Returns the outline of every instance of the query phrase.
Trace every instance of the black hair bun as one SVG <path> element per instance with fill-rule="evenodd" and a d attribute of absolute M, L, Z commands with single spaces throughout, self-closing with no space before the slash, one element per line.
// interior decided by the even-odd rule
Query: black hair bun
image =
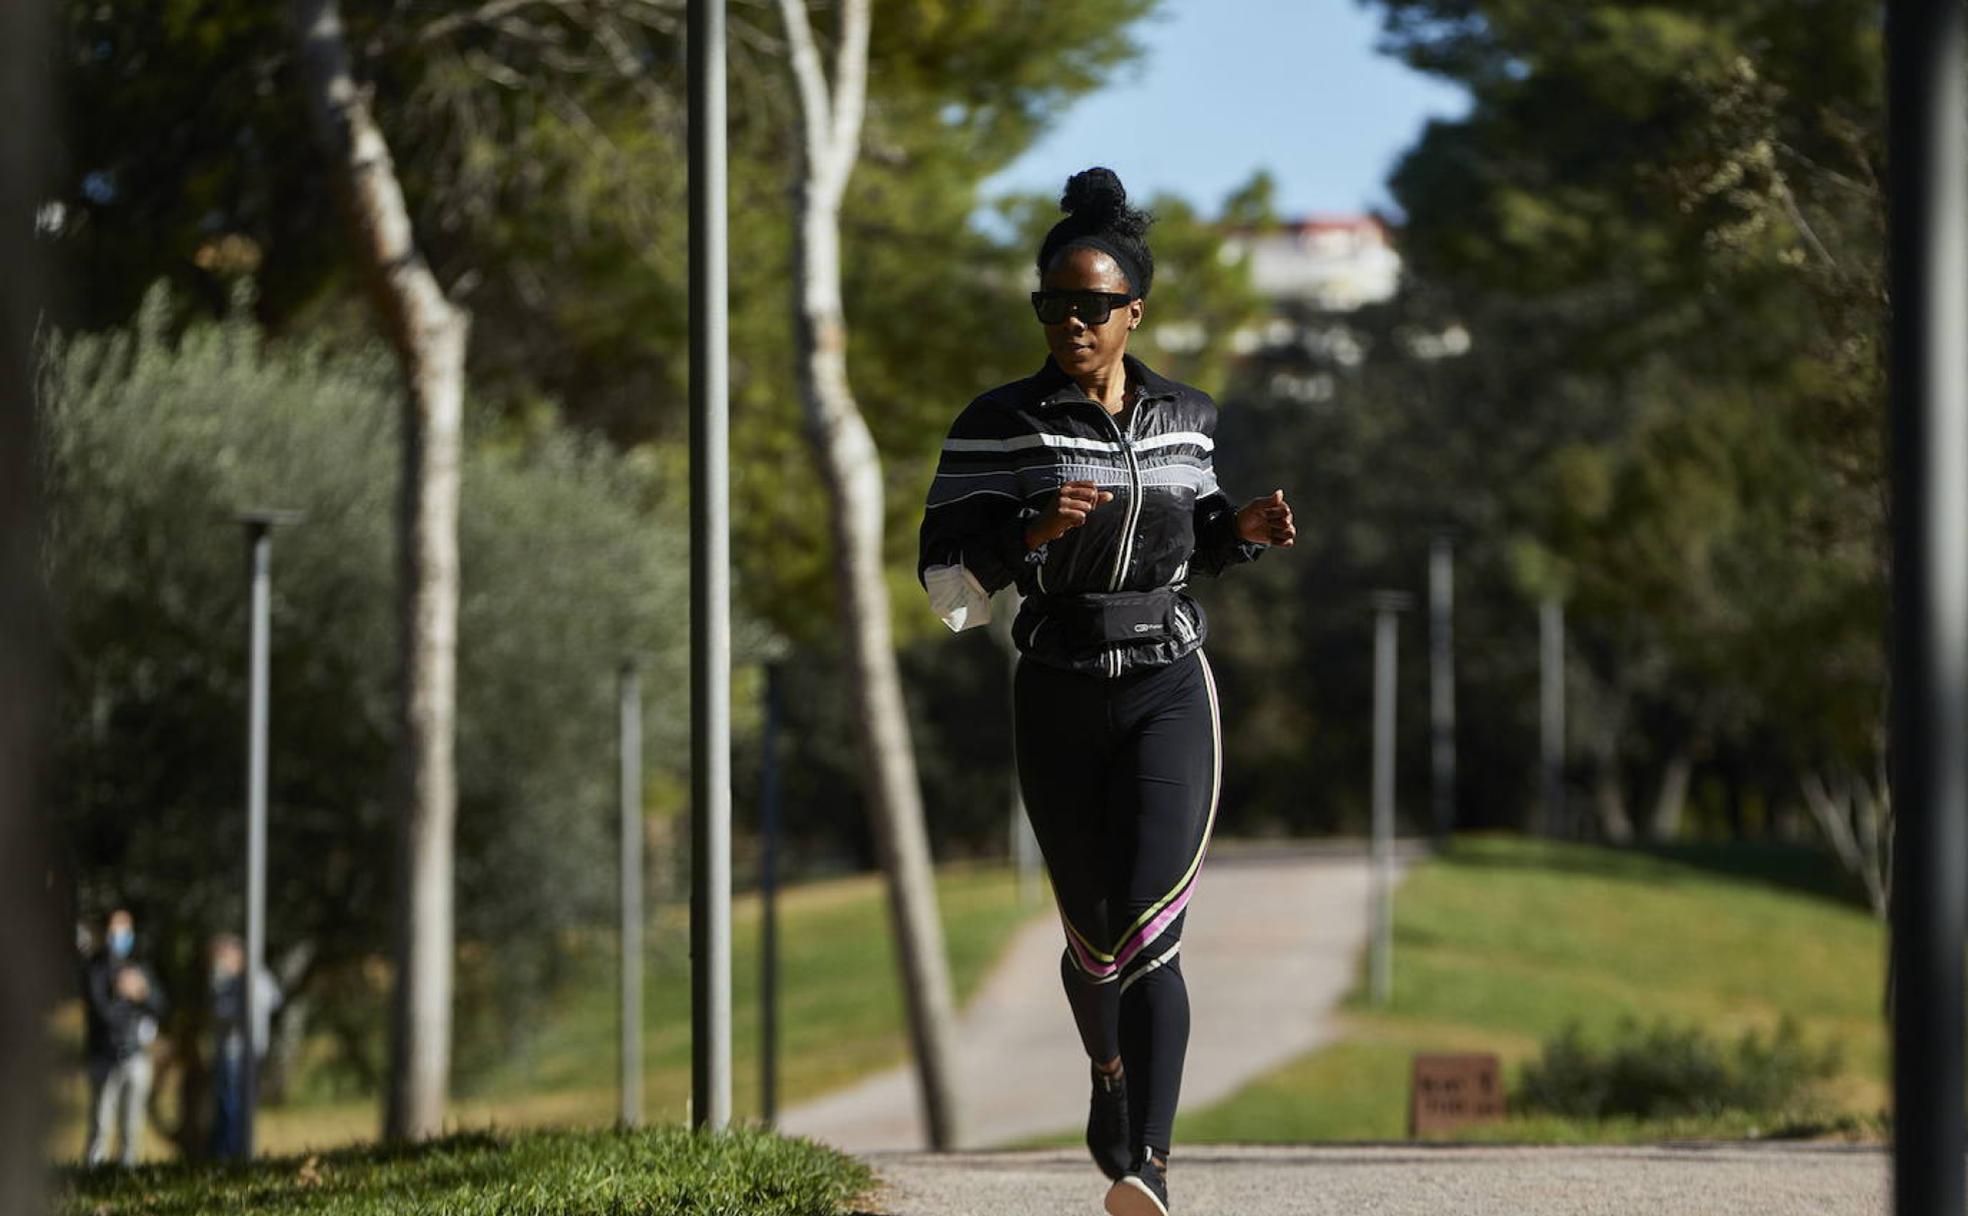
<path fill-rule="evenodd" d="M 1063 211 L 1096 226 L 1105 226 L 1126 213 L 1127 191 L 1113 170 L 1102 167 L 1095 167 L 1073 175 L 1068 180 L 1059 204 Z"/>
<path fill-rule="evenodd" d="M 1127 205 L 1127 193 L 1117 174 L 1105 167 L 1094 167 L 1076 174 L 1069 178 L 1060 202 L 1061 209 L 1092 230 L 1109 230 L 1132 236 L 1143 235 L 1152 221 L 1147 213 Z"/>
<path fill-rule="evenodd" d="M 1134 264 L 1122 268 L 1136 296 L 1146 297 L 1153 275 L 1153 258 L 1144 238 L 1154 219 L 1150 213 L 1128 205 L 1127 193 L 1118 176 L 1110 168 L 1094 167 L 1069 177 L 1059 205 L 1068 214 L 1051 227 L 1040 247 L 1036 266 L 1043 277 L 1060 250 L 1079 238 L 1098 236 L 1123 253 L 1123 259 Z"/>

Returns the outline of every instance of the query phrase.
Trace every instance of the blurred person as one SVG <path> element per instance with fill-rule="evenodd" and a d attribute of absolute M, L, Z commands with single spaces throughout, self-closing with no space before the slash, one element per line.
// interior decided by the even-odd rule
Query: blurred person
<path fill-rule="evenodd" d="M 135 921 L 128 909 L 116 908 L 106 917 L 101 948 L 89 961 L 84 976 L 86 1036 L 85 1049 L 91 1094 L 89 1124 L 84 1160 L 91 1167 L 106 1161 L 112 1130 L 120 1130 L 119 1161 L 128 1167 L 138 1160 L 152 1078 L 151 1049 L 168 1006 L 153 971 L 135 957 Z"/>
<path fill-rule="evenodd" d="M 245 951 L 239 936 L 228 933 L 216 935 L 210 942 L 211 1006 L 215 1031 L 213 1062 L 214 1115 L 209 1149 L 213 1158 L 236 1159 L 246 1156 L 245 1059 L 247 1044 L 246 1022 Z M 258 1003 L 250 1036 L 256 1064 L 264 1061 L 269 1045 L 271 1016 L 282 1000 L 281 988 L 269 970 L 262 964 L 256 976 Z"/>
<path fill-rule="evenodd" d="M 1145 236 L 1151 217 L 1129 205 L 1117 175 L 1097 167 L 1070 178 L 1060 204 L 1067 215 L 1048 232 L 1036 256 L 1041 285 L 1031 298 L 1050 353 L 1038 373 L 983 393 L 962 411 L 949 432 L 924 511 L 917 570 L 935 611 L 954 632 L 989 622 L 992 593 L 1014 583 L 1024 598 L 1015 622 L 1014 738 L 1021 791 L 1054 888 L 1065 932 L 1060 974 L 1093 1077 L 1086 1144 L 1110 1184 L 1104 1207 L 1115 1216 L 1168 1216 L 1167 1160 L 1189 1030 L 1189 1001 L 1178 955 L 1185 910 L 1207 850 L 1221 782 L 1221 740 L 1215 683 L 1202 649 L 1208 626 L 1185 581 L 1293 544 L 1296 531 L 1282 489 L 1237 509 L 1217 484 L 1212 459 L 1217 410 L 1207 393 L 1161 376 L 1126 351 L 1130 334 L 1142 323 L 1154 269 Z"/>

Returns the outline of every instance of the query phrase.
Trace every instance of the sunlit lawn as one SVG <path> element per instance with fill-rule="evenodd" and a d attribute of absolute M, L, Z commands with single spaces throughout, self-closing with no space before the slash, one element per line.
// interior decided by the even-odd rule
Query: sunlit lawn
<path fill-rule="evenodd" d="M 506 1135 L 466 1133 L 412 1146 L 363 1146 L 288 1157 L 263 1157 L 251 1164 L 167 1163 L 126 1170 L 64 1171 L 56 1182 L 56 1216 L 198 1216 L 213 1212 L 280 1212 L 330 1216 L 396 1216 L 403 1213 L 442 1213 L 446 1216 L 509 1216 L 516 1213 L 595 1216 L 632 1212 L 656 1216 L 742 1211 L 750 1216 L 836 1216 L 874 1182 L 864 1165 L 822 1146 L 743 1129 L 721 1136 L 693 1135 L 676 1125 L 639 1130 L 537 1131 Z"/>
<path fill-rule="evenodd" d="M 1501 1056 L 1507 1079 L 1569 1020 L 1601 1036 L 1627 1014 L 1646 1021 L 1662 1015 L 1732 1039 L 1748 1027 L 1771 1030 L 1785 1012 L 1795 1017 L 1809 1042 L 1838 1041 L 1846 1071 L 1821 1097 L 1825 1111 L 1875 1128 L 1887 1101 L 1887 1044 L 1881 1002 L 1887 943 L 1883 925 L 1861 908 L 1797 888 L 1628 850 L 1493 837 L 1461 840 L 1451 853 L 1415 865 L 1396 898 L 1393 994 L 1386 1010 L 1371 1009 L 1358 985 L 1346 1003 L 1344 1039 L 1275 1070 L 1214 1107 L 1185 1113 L 1177 1125 L 1177 1140 L 1291 1141 L 1406 1137 L 1409 1071 L 1415 1051 L 1491 1051 Z M 1516 1119 L 1468 1136 L 1530 1140 L 1633 1139 L 1772 1133 L 1746 1117 L 1666 1124 L 1581 1124 L 1552 1119 Z M 1806 880 L 1810 858 L 1771 852 L 1750 858 L 1773 877 Z"/>
<path fill-rule="evenodd" d="M 878 878 L 859 877 L 796 888 L 781 902 L 780 1097 L 783 1106 L 902 1060 L 907 1044 L 899 977 L 888 932 L 885 897 Z M 594 984 L 570 995 L 536 1052 L 513 1062 L 479 1089 L 481 1097 L 599 1090 L 602 1112 L 613 1114 L 618 999 L 611 959 Z M 662 917 L 651 938 L 658 944 L 646 988 L 644 1101 L 650 1117 L 683 1117 L 690 1086 L 689 987 L 687 925 L 681 908 Z M 945 869 L 938 878 L 939 901 L 958 1001 L 968 998 L 1017 927 L 1039 908 L 1021 909 L 1009 870 Z M 760 904 L 748 897 L 734 906 L 734 1105 L 739 1118 L 758 1111 Z"/>
<path fill-rule="evenodd" d="M 872 875 L 800 885 L 783 893 L 780 903 L 780 1102 L 782 1107 L 905 1059 L 905 1020 L 880 879 Z M 612 942 L 581 965 L 582 980 L 561 993 L 536 1035 L 451 1104 L 451 1117 L 458 1128 L 603 1124 L 615 1119 L 619 995 Z M 647 937 L 643 1092 L 646 1119 L 684 1120 L 690 1088 L 690 986 L 686 911 L 674 906 L 657 913 Z M 1015 930 L 1042 906 L 1020 904 L 1013 873 L 1003 868 L 946 867 L 938 875 L 938 892 L 952 971 L 960 1002 L 974 990 Z M 742 1120 L 758 1113 L 760 905 L 755 897 L 741 897 L 733 905 L 734 1107 Z M 291 1103 L 262 1112 L 260 1142 L 265 1151 L 284 1152 L 369 1139 L 377 1133 L 377 1101 L 367 1099 Z M 52 1145 L 58 1160 L 80 1156 L 82 1080 L 73 1068 L 61 1083 L 62 1120 Z M 148 1138 L 151 1157 L 164 1154 L 155 1134 Z"/>

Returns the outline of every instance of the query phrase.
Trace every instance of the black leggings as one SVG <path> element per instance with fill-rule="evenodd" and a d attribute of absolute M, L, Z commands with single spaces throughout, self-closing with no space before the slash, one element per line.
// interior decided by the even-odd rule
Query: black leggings
<path fill-rule="evenodd" d="M 1185 911 L 1209 841 L 1220 781 L 1220 746 L 1216 692 L 1208 664 L 1198 650 L 1171 664 L 1113 678 L 1060 671 L 1026 659 L 1019 661 L 1014 686 L 1016 755 L 1025 806 L 1046 862 L 1069 944 L 1062 958 L 1062 981 L 1085 1047 L 1097 1062 L 1121 1057 L 1127 1077 L 1133 1147 L 1168 1152 L 1189 1029 L 1189 1004 L 1178 955 Z"/>

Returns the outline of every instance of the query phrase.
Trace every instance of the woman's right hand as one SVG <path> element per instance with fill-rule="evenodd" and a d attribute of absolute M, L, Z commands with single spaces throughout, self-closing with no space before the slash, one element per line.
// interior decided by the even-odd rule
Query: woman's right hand
<path fill-rule="evenodd" d="M 1098 506 L 1112 500 L 1114 496 L 1111 492 L 1098 489 L 1097 484 L 1089 479 L 1064 482 L 1049 501 L 1046 510 L 1027 526 L 1025 537 L 1027 549 L 1035 549 L 1084 524 L 1089 513 Z"/>

